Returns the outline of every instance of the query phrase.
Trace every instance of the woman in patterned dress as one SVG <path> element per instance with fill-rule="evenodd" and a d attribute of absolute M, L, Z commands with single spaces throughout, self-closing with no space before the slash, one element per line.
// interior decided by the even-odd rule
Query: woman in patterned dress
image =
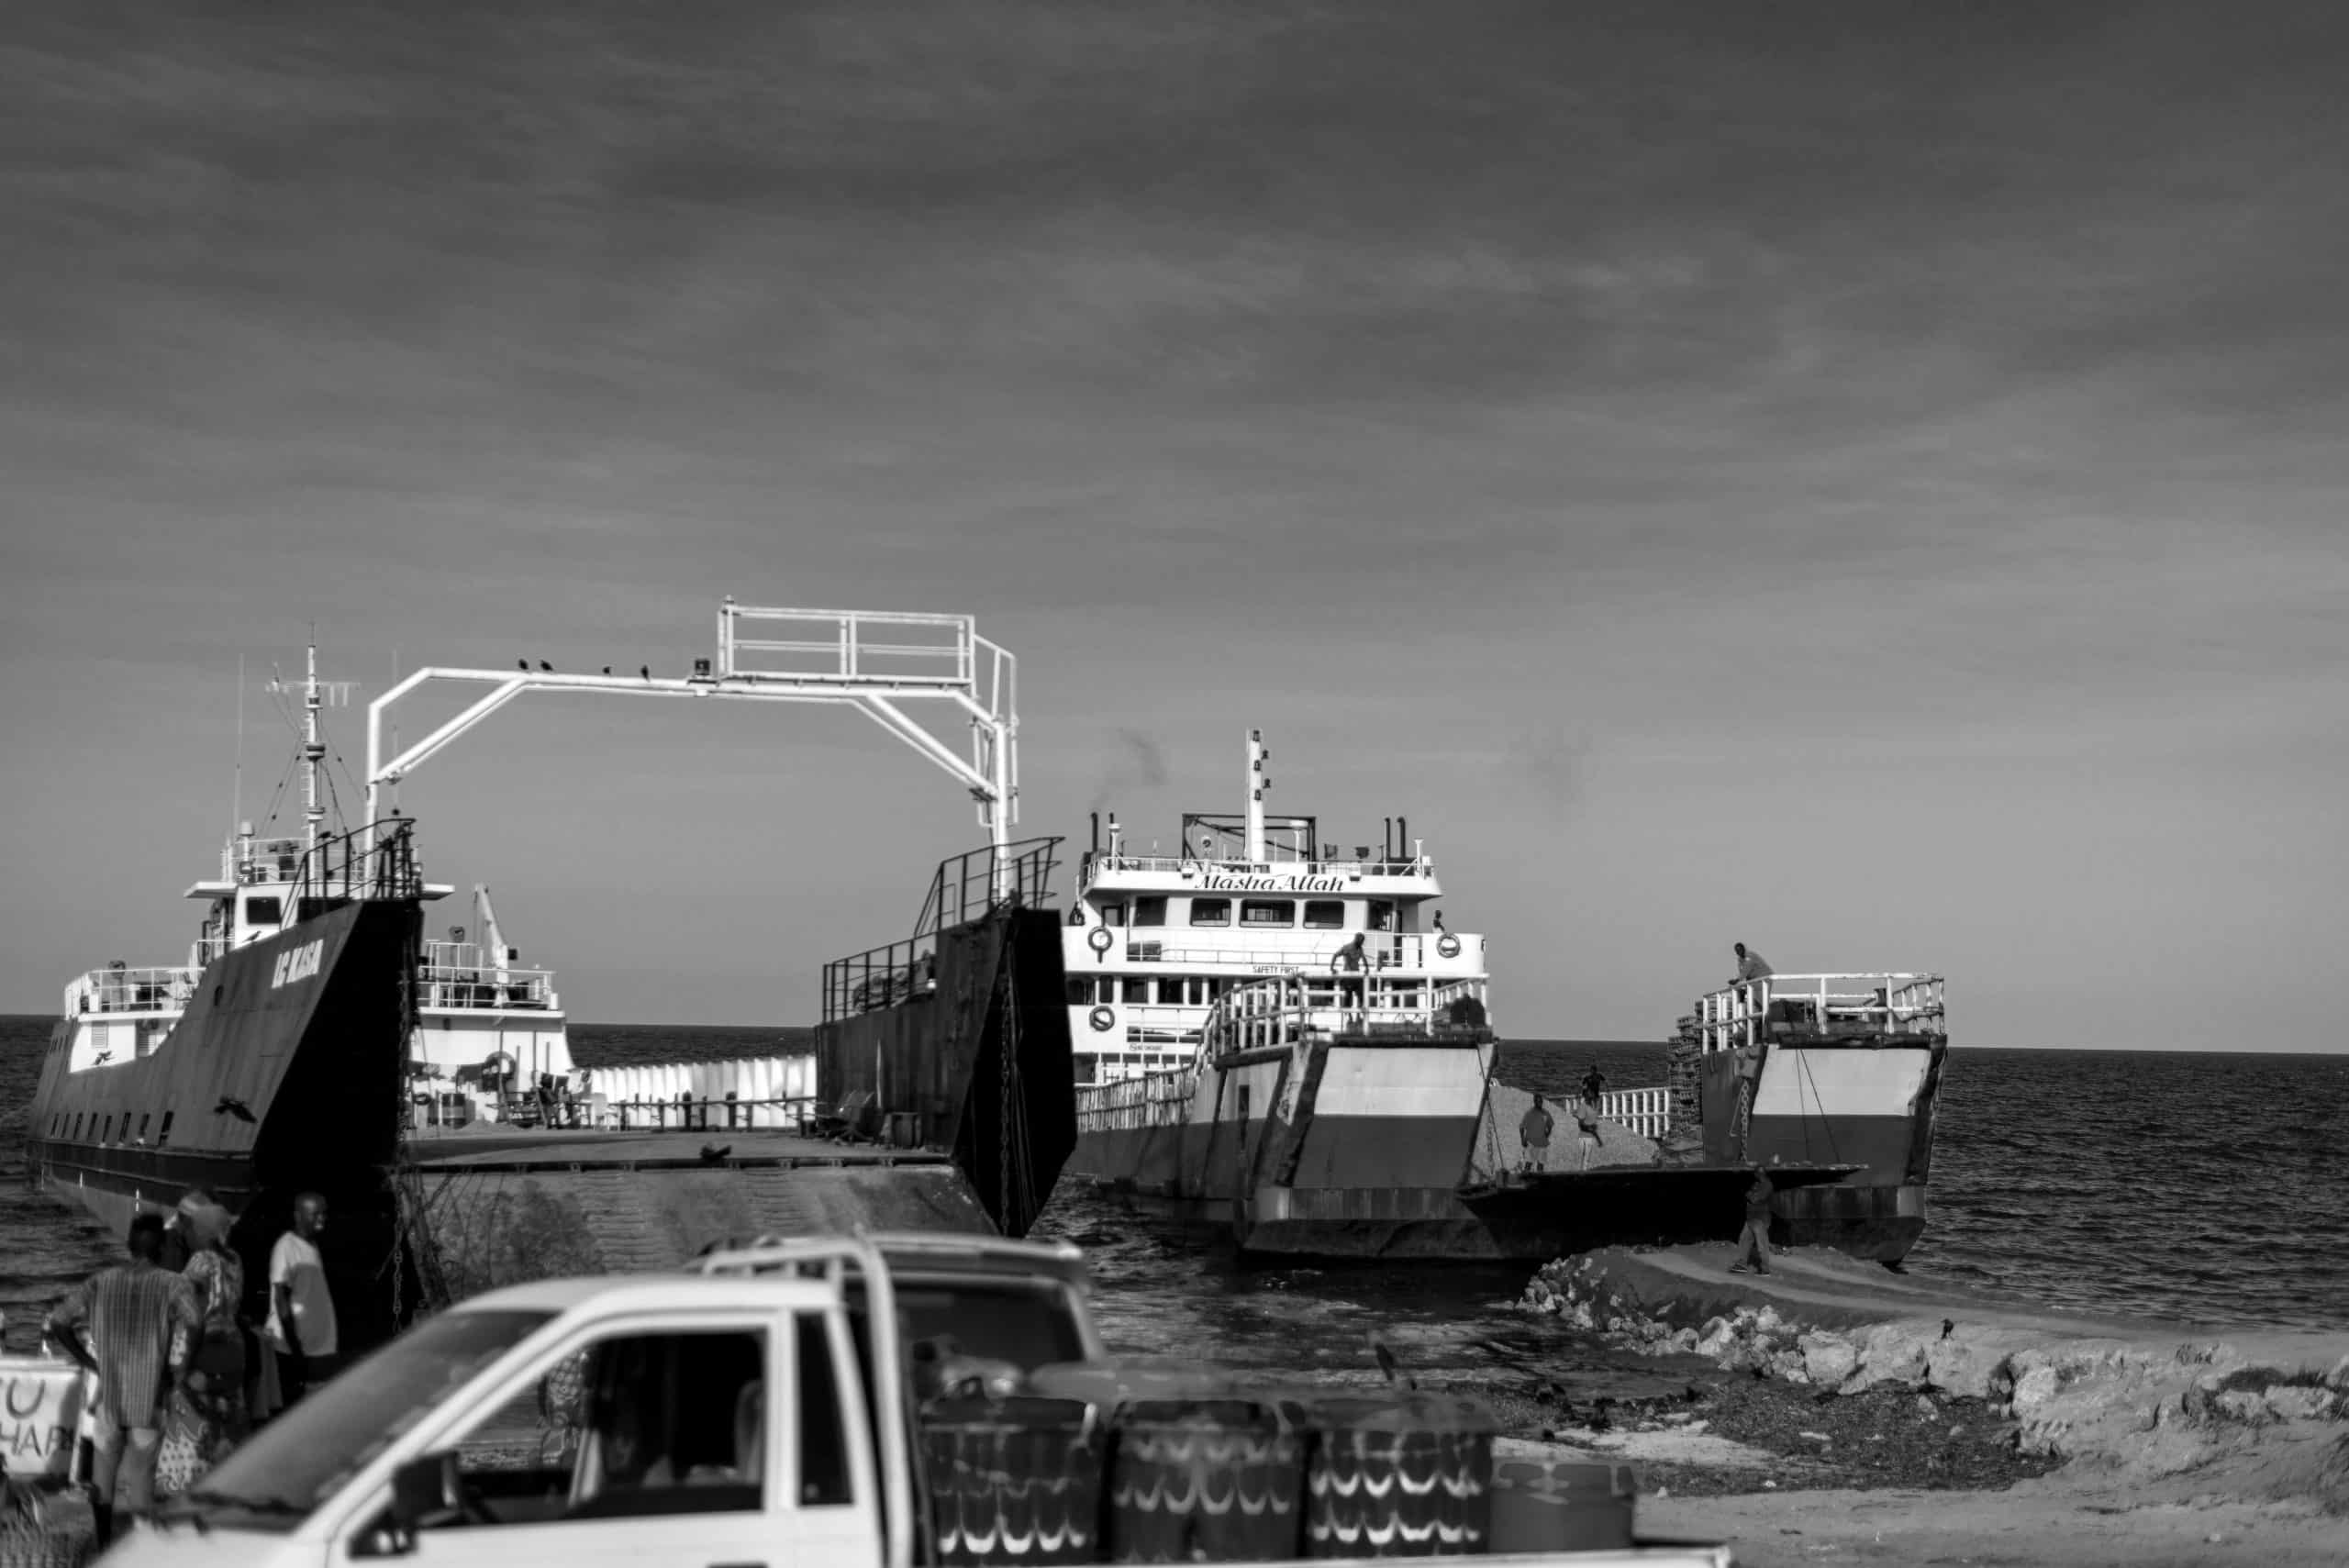
<path fill-rule="evenodd" d="M 174 1391 L 171 1420 L 159 1458 L 158 1494 L 178 1493 L 191 1485 L 246 1434 L 244 1338 L 239 1322 L 245 1277 L 241 1261 L 226 1244 L 231 1218 L 204 1192 L 191 1192 L 177 1206 L 181 1224 L 193 1247 L 183 1274 L 195 1295 L 202 1326 L 185 1384 Z"/>

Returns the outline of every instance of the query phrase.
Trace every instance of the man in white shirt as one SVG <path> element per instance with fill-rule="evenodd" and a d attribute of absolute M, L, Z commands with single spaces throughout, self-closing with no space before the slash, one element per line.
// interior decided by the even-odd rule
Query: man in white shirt
<path fill-rule="evenodd" d="M 339 1340 L 335 1311 L 317 1240 L 328 1213 L 324 1196 L 306 1191 L 295 1199 L 293 1229 L 279 1238 L 272 1251 L 270 1273 L 272 1313 L 264 1330 L 280 1356 L 279 1375 L 284 1404 L 291 1406 L 308 1389 L 332 1376 L 338 1362 Z"/>

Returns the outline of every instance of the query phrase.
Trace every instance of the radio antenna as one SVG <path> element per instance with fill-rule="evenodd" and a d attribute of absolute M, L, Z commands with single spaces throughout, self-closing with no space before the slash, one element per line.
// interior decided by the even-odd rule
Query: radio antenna
<path fill-rule="evenodd" d="M 242 745 L 244 735 L 244 698 L 246 680 L 245 657 L 241 651 L 239 656 L 239 672 L 237 686 L 237 723 L 232 789 L 232 812 L 229 828 L 232 836 L 237 832 L 241 815 L 241 784 Z"/>

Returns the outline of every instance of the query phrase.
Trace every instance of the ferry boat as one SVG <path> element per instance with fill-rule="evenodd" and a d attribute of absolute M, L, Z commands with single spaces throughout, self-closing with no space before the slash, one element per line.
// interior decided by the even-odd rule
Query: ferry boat
<path fill-rule="evenodd" d="M 1443 925 L 1435 864 L 1402 822 L 1377 849 L 1323 843 L 1317 817 L 1266 814 L 1267 752 L 1259 730 L 1247 736 L 1244 813 L 1185 815 L 1178 855 L 1135 854 L 1112 817 L 1108 842 L 1086 852 L 1063 940 L 1070 1034 L 1077 1072 L 1077 1143 L 1068 1169 L 1145 1207 L 1225 1231 L 1243 1251 L 1406 1258 L 1490 1255 L 1476 1218 L 1457 1198 L 1477 1136 L 1495 1051 L 1484 937 Z"/>
<path fill-rule="evenodd" d="M 80 976 L 67 987 L 27 1120 L 28 1178 L 120 1233 L 139 1211 L 169 1208 L 189 1187 L 206 1186 L 239 1218 L 230 1240 L 250 1265 L 288 1225 L 295 1195 L 314 1189 L 328 1196 L 348 1278 L 337 1281 L 347 1345 L 364 1346 L 391 1332 L 394 1310 L 381 1266 L 396 1261 L 396 1201 L 384 1178 L 398 1151 L 405 1115 L 402 1051 L 417 964 L 424 886 L 409 820 L 397 818 L 310 840 L 284 873 L 271 866 L 267 880 L 228 880 L 215 899 L 188 965 L 161 968 L 108 967 Z"/>

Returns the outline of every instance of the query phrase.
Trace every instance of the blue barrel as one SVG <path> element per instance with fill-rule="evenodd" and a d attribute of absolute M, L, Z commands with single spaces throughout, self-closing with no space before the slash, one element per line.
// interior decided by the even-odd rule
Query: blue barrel
<path fill-rule="evenodd" d="M 1115 1562 L 1183 1562 L 1285 1560 L 1297 1556 L 1299 1535 L 1303 1445 L 1275 1407 L 1252 1399 L 1138 1399 L 1119 1405 L 1113 1418 L 1108 1473 L 1107 1557 Z"/>
<path fill-rule="evenodd" d="M 949 1564 L 1044 1564 L 1096 1562 L 1099 1556 L 1104 1440 L 1091 1406 L 1079 1400 L 1018 1396 L 996 1400 L 963 1398 L 933 1401 L 920 1411 L 919 1429 L 940 1562 Z"/>
<path fill-rule="evenodd" d="M 1492 1499 L 1492 1551 L 1496 1552 L 1553 1552 L 1576 1551 L 1628 1550 L 1632 1546 L 1636 1488 L 1632 1472 L 1628 1466 L 1584 1461 L 1510 1461 L 1496 1465 Z"/>
<path fill-rule="evenodd" d="M 1416 1557 L 1486 1553 L 1492 1523 L 1493 1418 L 1474 1401 L 1429 1393 L 1407 1392 L 1396 1395 L 1299 1396 L 1293 1415 L 1308 1442 L 1305 1553 L 1311 1558 Z"/>

